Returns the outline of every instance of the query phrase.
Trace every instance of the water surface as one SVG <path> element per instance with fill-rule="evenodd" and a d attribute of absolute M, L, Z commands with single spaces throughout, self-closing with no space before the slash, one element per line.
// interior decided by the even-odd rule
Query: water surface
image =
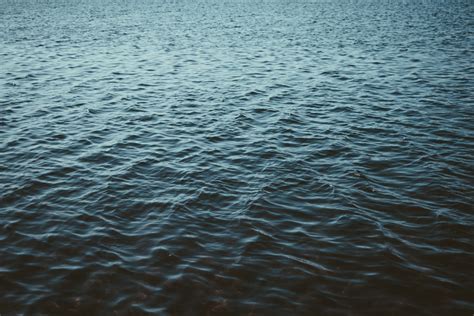
<path fill-rule="evenodd" d="M 474 67 L 474 1 L 334 0 L 124 1 L 0 0 L 0 314 L 202 315 L 321 315 L 471 315 L 474 311 L 474 230 Z"/>

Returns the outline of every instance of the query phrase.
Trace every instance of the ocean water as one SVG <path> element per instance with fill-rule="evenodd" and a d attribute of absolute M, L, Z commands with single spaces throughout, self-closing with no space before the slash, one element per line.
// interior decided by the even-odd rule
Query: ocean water
<path fill-rule="evenodd" d="M 411 1 L 395 0 L 196 0 L 117 0 L 0 0 L 0 315 L 70 315 L 473 315 L 474 307 L 474 1 L 438 0 Z"/>

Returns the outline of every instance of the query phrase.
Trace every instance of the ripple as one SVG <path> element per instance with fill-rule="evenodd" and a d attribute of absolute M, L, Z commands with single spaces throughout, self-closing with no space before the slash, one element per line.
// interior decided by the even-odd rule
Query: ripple
<path fill-rule="evenodd" d="M 473 3 L 462 0 L 332 2 L 297 0 L 236 1 L 152 2 L 142 0 L 118 4 L 111 1 L 1 1 L 4 9 L 0 13 L 0 130 L 0 249 L 3 255 L 0 270 L 0 314 L 225 314 L 260 315 L 275 311 L 279 314 L 378 314 L 467 315 L 474 310 L 472 297 L 474 158 L 472 37 Z"/>

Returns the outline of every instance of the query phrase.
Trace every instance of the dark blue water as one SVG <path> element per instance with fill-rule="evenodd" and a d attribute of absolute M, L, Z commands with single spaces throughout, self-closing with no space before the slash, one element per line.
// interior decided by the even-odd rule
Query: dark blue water
<path fill-rule="evenodd" d="M 474 307 L 474 1 L 334 0 L 122 1 L 0 0 L 0 314 L 123 315 L 159 314 L 168 315 L 472 315 Z"/>

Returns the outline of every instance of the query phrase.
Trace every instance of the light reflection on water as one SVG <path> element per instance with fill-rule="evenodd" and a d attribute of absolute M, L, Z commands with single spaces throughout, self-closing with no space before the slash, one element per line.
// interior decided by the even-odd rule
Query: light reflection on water
<path fill-rule="evenodd" d="M 470 314 L 474 309 L 472 295 L 474 163 L 472 35 L 473 7 L 472 1 L 209 1 L 0 1 L 0 141 L 1 217 L 0 313 L 91 314 L 282 314 Z"/>

